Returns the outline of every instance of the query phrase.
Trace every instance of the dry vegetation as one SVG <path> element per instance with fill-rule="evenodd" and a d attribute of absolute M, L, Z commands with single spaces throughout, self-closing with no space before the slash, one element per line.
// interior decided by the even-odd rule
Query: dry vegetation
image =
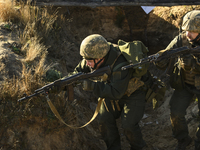
<path fill-rule="evenodd" d="M 60 72 L 52 68 L 55 64 L 51 62 L 47 62 L 48 48 L 51 48 L 45 45 L 46 40 L 51 38 L 51 42 L 58 42 L 58 33 L 63 31 L 58 24 L 63 24 L 64 19 L 63 17 L 57 18 L 57 9 L 47 8 L 46 7 L 40 8 L 33 6 L 28 3 L 12 3 L 8 0 L 6 3 L 0 4 L 0 17 L 2 21 L 6 22 L 6 28 L 8 28 L 13 32 L 17 33 L 19 38 L 19 42 L 20 48 L 18 54 L 21 58 L 22 68 L 20 76 L 13 76 L 13 78 L 7 78 L 1 82 L 0 89 L 0 101 L 1 113 L 0 118 L 2 126 L 9 122 L 9 125 L 12 126 L 17 123 L 25 121 L 25 123 L 32 118 L 38 117 L 42 117 L 45 122 L 43 125 L 45 129 L 45 132 L 50 132 L 56 128 L 66 127 L 56 119 L 54 115 L 51 111 L 45 99 L 44 95 L 38 96 L 22 102 L 16 101 L 20 98 L 23 97 L 25 92 L 28 95 L 33 94 L 35 90 L 61 77 Z M 89 121 L 90 118 L 84 116 L 84 113 L 89 113 L 85 108 L 79 105 L 75 102 L 73 103 L 66 101 L 65 92 L 62 92 L 58 94 L 49 94 L 50 100 L 55 100 L 53 103 L 58 110 L 60 114 L 63 118 L 67 118 L 66 123 L 71 124 L 76 126 L 80 126 L 86 123 L 84 120 Z M 61 47 L 69 48 L 67 41 L 65 41 L 65 45 L 61 44 Z M 61 54 L 58 57 L 63 57 L 64 53 L 61 50 L 56 52 Z M 12 29 L 13 24 L 17 25 L 18 28 Z M 88 139 L 82 139 L 86 141 Z M 77 134 L 81 134 L 81 132 Z M 84 132 L 85 130 L 81 131 Z"/>
<path fill-rule="evenodd" d="M 16 100 L 22 97 L 24 93 L 31 94 L 37 89 L 48 83 L 48 79 L 46 79 L 46 72 L 52 67 L 51 63 L 50 65 L 45 64 L 47 55 L 48 53 L 47 48 L 42 42 L 46 38 L 53 27 L 53 25 L 57 17 L 55 13 L 49 14 L 47 8 L 38 9 L 40 8 L 33 6 L 29 4 L 11 2 L 10 0 L 5 3 L 0 4 L 0 15 L 1 19 L 9 25 L 8 28 L 11 28 L 13 23 L 18 25 L 17 29 L 10 29 L 14 32 L 18 33 L 20 44 L 19 42 L 20 48 L 20 52 L 21 60 L 23 68 L 21 72 L 21 76 L 13 76 L 13 78 L 8 78 L 2 81 L 0 87 L 0 99 L 2 104 L 4 104 L 4 108 L 1 114 L 5 114 L 9 117 L 13 117 L 14 113 L 21 112 L 22 116 L 29 111 L 33 105 L 31 105 L 29 100 L 21 104 Z M 42 106 L 44 109 L 48 109 L 46 103 Z M 63 95 L 61 95 L 59 99 L 63 99 Z M 6 108 L 13 111 L 10 112 L 10 114 Z M 2 120 L 5 120 L 1 117 L 1 123 L 3 123 Z M 54 74 L 58 72 L 50 72 Z M 37 102 L 33 102 L 36 104 Z"/>

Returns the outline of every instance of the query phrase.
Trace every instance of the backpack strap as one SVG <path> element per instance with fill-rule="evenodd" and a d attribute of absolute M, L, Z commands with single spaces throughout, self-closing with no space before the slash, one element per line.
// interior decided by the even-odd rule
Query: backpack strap
<path fill-rule="evenodd" d="M 113 70 L 113 67 L 115 63 L 119 57 L 122 53 L 121 53 L 119 50 L 118 55 L 114 61 L 110 66 L 111 70 Z M 118 48 L 118 47 L 117 46 L 117 48 Z"/>
<path fill-rule="evenodd" d="M 123 62 L 114 67 L 114 65 L 117 60 L 121 54 L 122 55 L 122 52 L 120 51 L 119 46 L 117 44 L 112 44 L 113 45 L 113 47 L 117 48 L 119 50 L 118 55 L 114 61 L 111 65 L 110 67 L 111 67 L 111 69 L 112 71 L 116 71 L 117 69 L 124 66 L 127 65 L 127 61 Z M 114 67 L 114 68 L 113 68 Z"/>
<path fill-rule="evenodd" d="M 113 68 L 113 71 L 115 71 L 120 68 L 128 64 L 126 63 L 128 62 L 123 62 L 117 65 Z"/>

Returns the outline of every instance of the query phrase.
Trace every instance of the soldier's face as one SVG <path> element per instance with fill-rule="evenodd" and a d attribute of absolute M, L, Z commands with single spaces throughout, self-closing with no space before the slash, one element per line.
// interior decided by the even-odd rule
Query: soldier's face
<path fill-rule="evenodd" d="M 99 60 L 100 61 L 102 59 L 96 59 L 94 60 L 86 60 L 87 67 L 88 66 L 92 68 L 94 68 L 96 62 L 97 64 Z M 104 60 L 103 60 L 97 65 L 96 69 L 98 69 L 101 64 L 102 64 Z M 95 61 L 95 62 L 94 63 L 94 61 Z"/>
<path fill-rule="evenodd" d="M 195 39 L 198 35 L 199 33 L 188 31 L 186 31 L 186 36 L 189 41 L 191 41 Z"/>
<path fill-rule="evenodd" d="M 88 66 L 93 68 L 94 66 L 94 60 L 86 60 L 87 67 Z"/>

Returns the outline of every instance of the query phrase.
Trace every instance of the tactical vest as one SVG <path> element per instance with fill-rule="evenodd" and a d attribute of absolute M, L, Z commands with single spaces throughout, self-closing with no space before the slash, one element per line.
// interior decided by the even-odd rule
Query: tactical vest
<path fill-rule="evenodd" d="M 198 63 L 198 58 L 196 56 L 192 55 L 194 59 L 195 60 L 190 60 L 192 59 L 188 60 L 191 61 L 192 65 L 192 67 L 190 66 L 183 65 L 183 64 L 180 58 L 179 61 L 179 62 L 182 69 L 184 70 L 183 73 L 184 82 L 191 85 L 196 85 L 197 87 L 197 84 L 199 81 L 198 82 L 199 78 L 198 77 L 200 76 L 200 72 L 195 69 L 195 65 L 197 61 Z M 184 31 L 181 36 L 182 38 L 182 46 L 187 46 L 191 47 L 191 45 L 188 41 L 185 33 Z"/>

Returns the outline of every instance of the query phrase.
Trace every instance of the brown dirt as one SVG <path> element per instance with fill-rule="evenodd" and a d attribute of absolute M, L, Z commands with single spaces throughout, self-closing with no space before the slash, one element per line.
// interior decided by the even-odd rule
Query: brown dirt
<path fill-rule="evenodd" d="M 148 16 L 140 7 L 134 6 L 124 7 L 99 7 L 95 8 L 81 7 L 65 7 L 59 8 L 59 14 L 62 14 L 68 21 L 66 28 L 67 35 L 60 35 L 68 37 L 65 39 L 60 39 L 58 35 L 58 43 L 63 40 L 67 39 L 68 45 L 68 54 L 64 49 L 62 54 L 56 54 L 56 44 L 51 42 L 50 38 L 46 45 L 48 46 L 52 46 L 49 50 L 48 62 L 53 59 L 59 64 L 54 67 L 65 75 L 72 70 L 80 60 L 79 51 L 79 46 L 83 38 L 90 34 L 97 33 L 103 35 L 109 42 L 117 43 L 118 39 L 122 39 L 126 41 L 141 40 L 149 49 L 149 54 L 152 54 L 160 50 L 165 48 L 178 32 L 178 28 L 181 23 L 181 19 L 184 13 L 193 9 L 199 9 L 199 6 L 184 6 L 162 7 L 156 7 Z M 21 149 L 33 150 L 37 149 L 44 150 L 56 150 L 67 149 L 74 150 L 78 149 L 87 150 L 89 149 L 102 150 L 106 149 L 104 143 L 101 139 L 97 128 L 98 124 L 97 120 L 86 127 L 82 129 L 71 129 L 65 126 L 61 123 L 53 115 L 50 119 L 45 116 L 34 116 L 33 112 L 31 116 L 32 117 L 20 119 L 21 116 L 15 115 L 20 121 L 20 122 L 9 121 L 8 124 L 0 124 L 0 150 Z M 175 149 L 176 143 L 171 134 L 171 129 L 169 115 L 169 100 L 173 92 L 173 90 L 169 88 L 166 94 L 165 99 L 157 110 L 153 110 L 151 103 L 147 103 L 144 117 L 141 121 L 140 124 L 144 138 L 148 146 L 147 150 L 170 150 Z M 12 52 L 8 43 L 17 42 L 19 41 L 17 39 L 13 39 L 12 32 L 1 29 L 0 32 L 0 44 L 1 48 L 0 53 L 0 58 L 1 68 L 0 79 L 2 80 L 6 77 L 14 75 L 18 75 L 21 69 L 20 56 Z M 77 104 L 73 106 L 75 113 L 79 114 L 79 119 L 83 123 L 87 122 L 91 117 L 96 105 L 96 101 L 91 94 L 85 93 L 79 89 L 75 89 L 76 96 L 80 99 Z M 195 133 L 198 121 L 195 117 L 198 111 L 196 102 L 191 102 L 186 117 L 188 121 L 189 131 L 192 138 L 195 139 Z M 119 130 L 121 134 L 123 150 L 128 150 L 130 147 L 123 134 L 120 124 L 120 118 L 118 121 Z M 152 73 L 158 75 L 163 71 L 159 71 L 154 67 L 152 67 Z M 34 109 L 31 111 L 39 111 L 37 112 L 47 111 L 33 105 Z M 194 142 L 188 148 L 188 150 L 194 149 Z M 6 114 L 0 113 L 5 116 L 6 119 Z M 1 108 L 4 106 L 0 103 Z M 72 118 L 68 118 L 65 120 L 69 120 Z"/>

